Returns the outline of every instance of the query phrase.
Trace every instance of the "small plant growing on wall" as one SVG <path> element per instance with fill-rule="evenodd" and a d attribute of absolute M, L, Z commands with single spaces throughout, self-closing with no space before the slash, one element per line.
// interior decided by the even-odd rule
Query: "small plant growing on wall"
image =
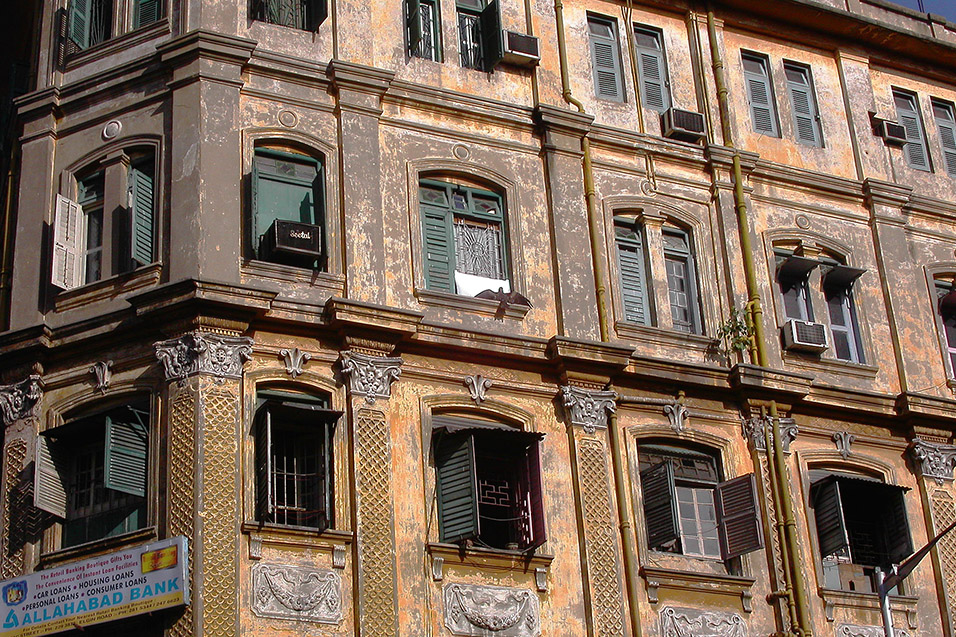
<path fill-rule="evenodd" d="M 753 340 L 752 327 L 748 322 L 744 311 L 732 306 L 728 319 L 718 326 L 717 335 L 721 342 L 720 350 L 729 360 L 734 353 L 742 353 L 750 348 Z"/>

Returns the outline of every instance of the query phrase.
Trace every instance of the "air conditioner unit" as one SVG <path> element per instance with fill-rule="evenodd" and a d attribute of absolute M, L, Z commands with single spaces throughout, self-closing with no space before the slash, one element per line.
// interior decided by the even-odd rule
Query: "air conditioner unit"
<path fill-rule="evenodd" d="M 301 265 L 307 267 L 323 256 L 322 228 L 317 225 L 276 219 L 263 237 L 260 246 L 260 256 L 263 260 Z"/>
<path fill-rule="evenodd" d="M 902 146 L 907 142 L 905 128 L 901 125 L 895 122 L 880 119 L 875 121 L 875 134 L 883 139 L 885 144 L 889 145 Z"/>
<path fill-rule="evenodd" d="M 665 137 L 691 142 L 696 142 L 704 138 L 706 133 L 703 115 L 696 112 L 674 108 L 670 108 L 662 114 L 662 132 Z"/>
<path fill-rule="evenodd" d="M 524 66 L 533 66 L 538 64 L 540 60 L 539 40 L 537 37 L 513 31 L 503 31 L 503 53 L 502 62 L 508 64 Z"/>
<path fill-rule="evenodd" d="M 827 350 L 830 346 L 828 329 L 825 325 L 818 323 L 803 321 L 795 319 L 789 319 L 784 326 L 783 331 L 784 348 L 788 350 L 814 352 L 818 353 Z"/>

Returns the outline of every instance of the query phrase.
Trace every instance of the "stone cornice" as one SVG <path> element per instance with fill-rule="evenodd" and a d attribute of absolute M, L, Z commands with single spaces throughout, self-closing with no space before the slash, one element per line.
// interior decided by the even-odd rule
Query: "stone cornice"
<path fill-rule="evenodd" d="M 333 88 L 337 94 L 339 107 L 361 112 L 377 117 L 382 116 L 381 101 L 395 76 L 395 72 L 372 67 L 334 59 L 329 64 L 326 72 Z"/>
<path fill-rule="evenodd" d="M 183 84 L 202 79 L 227 83 L 242 87 L 241 69 L 250 59 L 258 43 L 253 40 L 226 35 L 205 30 L 195 30 L 162 44 L 157 47 L 162 62 L 172 67 L 173 77 L 170 85 L 174 88 Z M 216 60 L 220 65 L 198 65 L 194 63 L 202 59 Z"/>
<path fill-rule="evenodd" d="M 871 208 L 877 205 L 881 205 L 896 208 L 900 208 L 909 201 L 913 192 L 913 188 L 870 178 L 863 181 L 863 191 L 866 202 Z"/>
<path fill-rule="evenodd" d="M 539 104 L 535 109 L 533 114 L 534 120 L 547 134 L 555 134 L 564 135 L 574 138 L 581 139 L 588 134 L 594 121 L 594 116 L 589 114 L 567 109 L 543 104 Z"/>
<path fill-rule="evenodd" d="M 327 302 L 325 308 L 325 316 L 330 327 L 337 330 L 342 338 L 352 346 L 355 340 L 379 343 L 368 347 L 357 347 L 364 350 L 377 350 L 383 353 L 389 353 L 401 341 L 409 338 L 416 333 L 423 317 L 424 313 L 345 299 L 338 297 L 331 297 Z"/>
<path fill-rule="evenodd" d="M 813 378 L 808 375 L 787 372 L 741 363 L 733 367 L 730 372 L 730 382 L 735 388 L 745 391 L 751 391 L 768 392 L 786 396 L 789 399 L 799 399 L 809 394 Z"/>
<path fill-rule="evenodd" d="M 163 366 L 167 380 L 181 380 L 197 374 L 208 374 L 220 379 L 236 379 L 241 378 L 244 363 L 251 357 L 253 340 L 247 337 L 230 336 L 212 333 L 194 332 L 176 338 L 154 344 L 156 355 Z"/>
<path fill-rule="evenodd" d="M 587 341 L 558 336 L 554 336 L 549 340 L 546 356 L 556 366 L 556 370 L 564 382 L 600 386 L 605 385 L 612 376 L 624 370 L 629 363 L 634 348 L 628 346 L 592 341 Z"/>
<path fill-rule="evenodd" d="M 904 392 L 897 397 L 896 408 L 899 414 L 905 417 L 918 418 L 922 420 L 932 420 L 945 422 L 951 425 L 956 425 L 956 400 L 924 394 L 909 392 Z"/>
<path fill-rule="evenodd" d="M 758 153 L 732 148 L 715 144 L 707 144 L 704 150 L 705 160 L 714 168 L 731 169 L 734 155 L 739 153 L 741 165 L 741 169 L 745 176 L 754 171 L 760 158 Z"/>

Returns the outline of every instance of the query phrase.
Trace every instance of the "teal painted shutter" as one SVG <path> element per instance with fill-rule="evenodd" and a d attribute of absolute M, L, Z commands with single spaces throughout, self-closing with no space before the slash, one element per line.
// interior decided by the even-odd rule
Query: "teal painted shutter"
<path fill-rule="evenodd" d="M 137 496 L 144 497 L 146 492 L 148 447 L 148 415 L 145 422 L 138 412 L 133 412 L 128 418 L 124 418 L 125 422 L 109 416 L 105 420 L 105 433 L 104 485 L 106 488 Z"/>
<path fill-rule="evenodd" d="M 617 236 L 617 248 L 620 276 L 620 280 L 625 320 L 645 325 L 649 325 L 648 296 L 645 281 L 645 260 L 643 244 L 638 231 L 629 232 L 627 237 Z M 618 232 L 627 231 L 623 228 L 617 228 Z"/>
<path fill-rule="evenodd" d="M 439 517 L 440 542 L 458 542 L 476 537 L 478 533 L 478 513 L 476 483 L 474 439 L 470 433 L 458 434 L 450 434 L 440 433 L 436 442 L 435 454 L 438 509 Z"/>
<path fill-rule="evenodd" d="M 909 531 L 904 498 L 904 489 L 894 485 L 885 484 L 881 486 L 882 493 L 879 499 L 885 503 L 886 510 L 883 520 L 885 526 L 884 541 L 886 552 L 887 565 L 892 564 L 899 564 L 913 552 L 913 546 Z"/>
<path fill-rule="evenodd" d="M 819 132 L 819 121 L 808 69 L 789 65 L 785 65 L 792 112 L 797 140 L 803 143 L 815 146 L 823 146 Z"/>
<path fill-rule="evenodd" d="M 483 10 L 480 17 L 484 54 L 484 67 L 486 71 L 491 71 L 503 58 L 503 38 L 501 22 L 500 7 L 498 0 L 492 0 Z"/>
<path fill-rule="evenodd" d="M 827 557 L 845 548 L 849 548 L 850 542 L 843 515 L 843 507 L 839 482 L 836 477 L 831 476 L 814 484 L 811 488 L 811 501 L 813 506 L 819 544 L 820 556 Z"/>
<path fill-rule="evenodd" d="M 425 262 L 425 275 L 426 287 L 431 290 L 454 292 L 453 269 L 453 256 L 452 252 L 454 245 L 451 223 L 451 215 L 449 211 L 429 208 L 422 206 L 423 235 Z"/>
<path fill-rule="evenodd" d="M 659 33 L 636 28 L 635 35 L 642 95 L 644 106 L 661 112 L 669 108 L 668 100 L 666 65 L 663 54 L 661 37 Z"/>
<path fill-rule="evenodd" d="M 94 0 L 71 0 L 69 8 L 69 22 L 68 29 L 69 37 L 81 50 L 90 47 L 90 37 L 92 14 L 92 4 Z"/>
<path fill-rule="evenodd" d="M 623 101 L 624 97 L 621 73 L 620 55 L 615 30 L 613 24 L 604 20 L 589 19 L 590 44 L 596 93 L 598 97 L 616 101 Z"/>
<path fill-rule="evenodd" d="M 754 130 L 759 133 L 778 136 L 777 124 L 772 92 L 766 60 L 758 57 L 744 56 L 744 74 Z"/>
<path fill-rule="evenodd" d="M 424 35 L 422 31 L 421 8 L 421 0 L 404 0 L 407 37 L 408 41 L 408 54 L 411 56 L 421 57 L 423 55 L 422 50 L 422 42 Z"/>
<path fill-rule="evenodd" d="M 67 495 L 65 479 L 69 458 L 59 444 L 46 436 L 40 435 L 37 440 L 34 470 L 34 507 L 65 519 L 67 514 Z"/>
<path fill-rule="evenodd" d="M 930 170 L 930 166 L 915 97 L 911 95 L 902 93 L 894 93 L 894 100 L 896 105 L 899 123 L 904 127 L 907 141 L 904 150 L 904 155 L 909 166 L 920 170 Z"/>
<path fill-rule="evenodd" d="M 134 11 L 134 21 L 133 28 L 138 28 L 150 24 L 159 20 L 162 16 L 162 0 L 137 0 Z"/>
<path fill-rule="evenodd" d="M 304 0 L 304 7 L 306 14 L 306 18 L 305 29 L 309 31 L 316 31 L 325 20 L 328 12 L 327 5 L 327 0 Z"/>
<path fill-rule="evenodd" d="M 722 559 L 727 560 L 764 547 L 754 474 L 752 473 L 729 481 L 718 484 L 715 490 L 715 499 L 718 521 L 718 533 L 721 544 Z"/>
<path fill-rule="evenodd" d="M 153 252 L 155 229 L 155 216 L 153 162 L 131 166 L 129 172 L 129 203 L 131 210 L 132 233 L 131 242 L 131 255 L 136 264 L 142 266 L 153 262 Z"/>
<path fill-rule="evenodd" d="M 648 544 L 648 548 L 655 549 L 678 539 L 680 535 L 678 523 L 675 485 L 673 465 L 668 460 L 641 472 L 640 476 Z"/>
<path fill-rule="evenodd" d="M 941 146 L 943 153 L 948 174 L 952 177 L 956 177 L 956 121 L 954 118 L 953 108 L 951 104 L 938 103 L 934 102 L 934 112 L 939 131 Z"/>
<path fill-rule="evenodd" d="M 272 477 L 271 410 L 267 405 L 259 414 L 256 423 L 256 447 L 255 451 L 256 461 L 256 486 L 257 520 L 262 521 L 271 521 L 274 511 L 274 496 L 272 490 L 273 484 Z"/>

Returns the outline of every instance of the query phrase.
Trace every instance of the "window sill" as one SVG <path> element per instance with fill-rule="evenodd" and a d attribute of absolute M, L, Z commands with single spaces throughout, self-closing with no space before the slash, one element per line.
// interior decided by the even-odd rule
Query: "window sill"
<path fill-rule="evenodd" d="M 516 320 L 522 320 L 527 314 L 531 307 L 519 304 L 510 304 L 504 305 L 498 301 L 417 288 L 414 293 L 416 297 L 422 305 L 440 307 L 448 309 L 463 310 L 477 314 L 491 317 L 501 320 L 505 318 Z"/>
<path fill-rule="evenodd" d="M 816 357 L 812 355 L 801 355 L 783 351 L 783 360 L 786 364 L 804 371 L 822 371 L 857 378 L 870 380 L 875 379 L 879 371 L 879 367 L 871 365 L 857 363 L 830 358 Z"/>
<path fill-rule="evenodd" d="M 616 321 L 615 326 L 618 336 L 625 339 L 658 346 L 677 348 L 697 352 L 703 355 L 715 352 L 719 344 L 717 340 L 707 336 L 645 325 L 626 321 Z"/>
<path fill-rule="evenodd" d="M 322 553 L 330 553 L 333 568 L 345 568 L 348 548 L 354 541 L 353 532 L 331 529 L 321 531 L 304 527 L 289 526 L 253 521 L 246 521 L 241 526 L 241 532 L 249 537 L 249 560 L 261 560 L 263 547 L 298 551 L 309 549 Z"/>
<path fill-rule="evenodd" d="M 880 611 L 880 602 L 878 593 L 863 593 L 831 589 L 819 588 L 818 593 L 824 601 L 825 615 L 828 622 L 835 621 L 834 609 L 841 608 L 855 611 L 862 610 Z M 905 612 L 909 628 L 917 629 L 916 619 L 918 596 L 890 595 L 891 606 L 897 611 Z"/>
<path fill-rule="evenodd" d="M 756 580 L 748 577 L 699 572 L 645 566 L 640 569 L 641 576 L 645 579 L 648 598 L 653 605 L 660 601 L 659 590 L 666 589 L 690 592 L 694 594 L 707 593 L 740 599 L 742 611 L 749 613 L 753 611 L 752 601 L 753 597 L 752 588 Z"/>
<path fill-rule="evenodd" d="M 120 295 L 142 289 L 159 283 L 163 265 L 157 262 L 128 272 L 58 293 L 54 301 L 54 309 L 58 312 L 71 310 L 94 303 L 115 298 Z"/>
<path fill-rule="evenodd" d="M 70 71 L 79 66 L 104 58 L 117 52 L 127 50 L 141 43 L 152 39 L 157 36 L 170 33 L 169 19 L 165 17 L 157 21 L 129 32 L 93 45 L 70 55 L 66 62 L 66 70 Z"/>
<path fill-rule="evenodd" d="M 157 528 L 152 526 L 127 533 L 97 540 L 40 555 L 38 570 L 47 569 L 83 559 L 87 559 L 98 556 L 115 552 L 118 548 L 138 544 L 142 544 L 157 539 Z"/>
<path fill-rule="evenodd" d="M 427 552 L 431 559 L 432 577 L 435 581 L 441 581 L 444 577 L 444 568 L 448 566 L 468 568 L 484 572 L 520 572 L 534 575 L 538 590 L 546 590 L 546 575 L 555 556 L 547 554 L 473 547 L 466 547 L 455 544 L 433 542 L 426 545 Z"/>
<path fill-rule="evenodd" d="M 244 262 L 241 272 L 242 283 L 249 283 L 251 278 L 267 279 L 300 285 L 307 285 L 314 288 L 327 291 L 331 294 L 340 296 L 344 294 L 344 276 L 316 270 L 252 259 Z"/>

